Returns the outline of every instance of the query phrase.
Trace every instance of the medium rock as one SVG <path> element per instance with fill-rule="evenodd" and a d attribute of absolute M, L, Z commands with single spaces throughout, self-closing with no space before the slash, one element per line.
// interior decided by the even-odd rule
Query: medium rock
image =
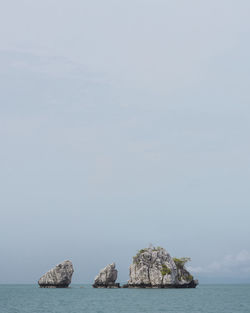
<path fill-rule="evenodd" d="M 186 270 L 185 263 L 190 259 L 184 258 L 180 259 L 172 258 L 168 252 L 164 249 L 160 247 L 157 248 L 153 247 L 140 250 L 137 254 L 133 259 L 133 263 L 130 267 L 130 278 L 127 284 L 122 287 L 127 288 L 133 287 L 148 288 L 194 288 L 198 283 L 198 281 L 193 280 L 193 276 Z"/>
<path fill-rule="evenodd" d="M 115 268 L 115 263 L 113 263 L 108 265 L 103 269 L 102 269 L 96 277 L 93 285 L 91 285 L 95 288 L 118 288 L 120 287 L 119 283 L 115 283 L 115 282 L 117 278 L 117 271 Z"/>
<path fill-rule="evenodd" d="M 50 270 L 39 279 L 38 283 L 40 287 L 47 288 L 66 288 L 70 285 L 72 277 L 74 271 L 72 262 L 67 260 L 59 264 L 54 268 Z"/>

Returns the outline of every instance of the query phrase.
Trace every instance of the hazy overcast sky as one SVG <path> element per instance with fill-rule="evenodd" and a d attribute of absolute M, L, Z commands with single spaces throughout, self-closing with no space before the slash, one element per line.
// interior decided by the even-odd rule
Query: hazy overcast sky
<path fill-rule="evenodd" d="M 208 1 L 164 0 L 88 0 L 42 0 L 7 0 L 0 3 L 0 248 L 0 283 L 35 283 L 43 273 L 62 260 L 71 259 L 75 265 L 74 282 L 91 282 L 98 271 L 108 263 L 116 261 L 120 281 L 128 280 L 128 267 L 137 250 L 151 244 L 163 246 L 174 256 L 190 256 L 192 272 L 202 281 L 250 281 L 250 197 L 249 193 L 250 171 L 250 40 L 250 1 L 212 0 Z"/>

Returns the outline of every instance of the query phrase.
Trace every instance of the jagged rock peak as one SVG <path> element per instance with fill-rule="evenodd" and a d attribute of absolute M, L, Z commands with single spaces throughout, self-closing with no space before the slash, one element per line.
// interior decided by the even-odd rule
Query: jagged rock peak
<path fill-rule="evenodd" d="M 170 255 L 164 248 L 160 247 L 155 247 L 151 246 L 151 247 L 140 250 L 134 258 L 133 256 L 133 262 L 130 267 L 130 278 L 127 285 L 123 287 L 129 287 L 168 288 L 187 288 L 196 287 L 198 281 L 193 280 L 193 276 L 187 271 L 185 267 L 185 263 L 190 259 L 186 258 L 180 258 L 182 259 L 172 258 Z"/>
<path fill-rule="evenodd" d="M 71 282 L 72 276 L 74 271 L 72 262 L 68 260 L 66 260 L 50 270 L 39 279 L 38 283 L 40 287 L 47 288 L 65 288 L 69 286 Z"/>
<path fill-rule="evenodd" d="M 115 263 L 112 263 L 103 268 L 95 278 L 93 286 L 95 288 L 118 288 L 120 287 L 119 283 L 115 283 L 115 280 L 116 282 L 118 272 L 117 271 L 115 268 Z"/>

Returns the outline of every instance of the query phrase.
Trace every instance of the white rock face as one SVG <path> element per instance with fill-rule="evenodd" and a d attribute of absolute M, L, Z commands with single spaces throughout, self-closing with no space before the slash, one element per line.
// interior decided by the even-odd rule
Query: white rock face
<path fill-rule="evenodd" d="M 117 271 L 115 268 L 115 263 L 113 263 L 106 266 L 106 267 L 102 269 L 96 277 L 94 282 L 93 287 L 98 288 L 110 288 L 119 287 L 119 284 L 115 283 L 115 282 L 117 278 Z"/>
<path fill-rule="evenodd" d="M 182 287 L 195 287 L 198 282 L 194 281 L 192 275 L 186 270 L 184 266 L 185 262 L 181 262 L 173 261 L 179 259 L 173 259 L 168 252 L 164 249 L 160 247 L 156 248 L 152 247 L 151 248 L 141 249 L 138 253 L 133 259 L 133 263 L 130 267 L 130 278 L 127 285 L 124 287 L 153 287 L 158 288 L 171 287 L 175 288 Z"/>
<path fill-rule="evenodd" d="M 64 288 L 68 287 L 71 282 L 72 276 L 74 271 L 72 262 L 68 260 L 59 264 L 54 268 L 50 270 L 39 279 L 38 283 L 40 287 L 47 288 Z"/>

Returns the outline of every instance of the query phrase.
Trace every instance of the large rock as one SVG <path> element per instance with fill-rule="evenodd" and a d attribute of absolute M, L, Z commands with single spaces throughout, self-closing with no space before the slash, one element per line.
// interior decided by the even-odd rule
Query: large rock
<path fill-rule="evenodd" d="M 125 287 L 160 288 L 192 288 L 197 286 L 198 281 L 193 280 L 193 276 L 186 270 L 185 263 L 189 260 L 186 258 L 178 259 L 172 258 L 168 252 L 164 249 L 160 247 L 157 248 L 153 247 L 140 250 L 137 254 L 133 259 L 133 263 L 130 267 L 130 278 L 127 285 L 122 286 Z"/>
<path fill-rule="evenodd" d="M 115 263 L 113 263 L 108 265 L 103 269 L 99 272 L 99 273 L 95 278 L 93 286 L 95 288 L 118 288 L 120 287 L 119 283 L 115 283 L 115 282 L 117 278 L 117 271 L 115 268 Z"/>
<path fill-rule="evenodd" d="M 69 286 L 71 282 L 72 276 L 74 271 L 72 262 L 67 260 L 59 264 L 54 268 L 50 270 L 39 279 L 38 283 L 40 287 L 47 288 L 65 288 Z"/>

